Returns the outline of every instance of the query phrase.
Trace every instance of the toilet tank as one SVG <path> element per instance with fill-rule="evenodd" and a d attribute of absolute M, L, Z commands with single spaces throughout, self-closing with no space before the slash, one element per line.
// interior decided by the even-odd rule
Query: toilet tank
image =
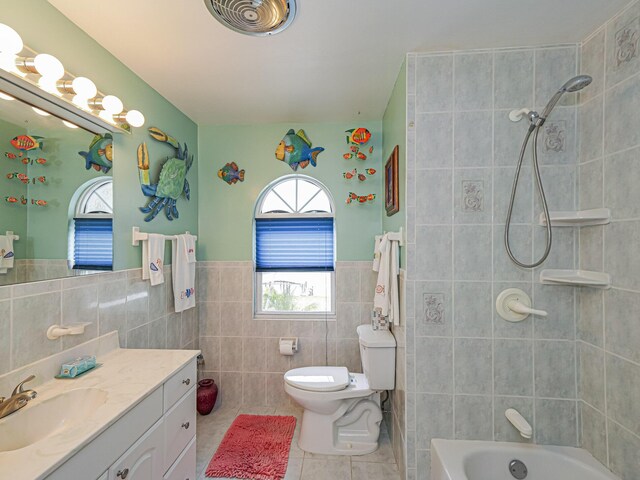
<path fill-rule="evenodd" d="M 359 339 L 362 367 L 365 375 L 369 384 L 370 389 L 378 391 L 387 390 L 393 390 L 395 385 L 395 360 L 396 342 L 392 333 L 387 330 L 373 330 L 372 326 L 367 324 L 358 326 L 357 331 Z"/>

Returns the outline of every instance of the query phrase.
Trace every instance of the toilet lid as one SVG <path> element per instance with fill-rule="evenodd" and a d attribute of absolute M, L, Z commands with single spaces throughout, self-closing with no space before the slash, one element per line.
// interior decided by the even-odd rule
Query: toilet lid
<path fill-rule="evenodd" d="M 285 382 L 292 386 L 303 390 L 323 392 L 331 392 L 345 389 L 349 384 L 349 373 L 347 367 L 332 367 L 322 366 L 320 367 L 309 367 L 299 368 L 288 371 L 285 375 Z"/>

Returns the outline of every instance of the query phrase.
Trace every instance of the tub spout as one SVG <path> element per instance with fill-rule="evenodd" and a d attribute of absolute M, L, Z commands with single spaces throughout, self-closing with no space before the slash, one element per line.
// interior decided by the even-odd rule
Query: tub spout
<path fill-rule="evenodd" d="M 521 436 L 526 439 L 531 439 L 533 431 L 531 426 L 521 414 L 516 410 L 512 408 L 508 408 L 505 412 L 506 417 L 513 426 L 519 431 Z"/>

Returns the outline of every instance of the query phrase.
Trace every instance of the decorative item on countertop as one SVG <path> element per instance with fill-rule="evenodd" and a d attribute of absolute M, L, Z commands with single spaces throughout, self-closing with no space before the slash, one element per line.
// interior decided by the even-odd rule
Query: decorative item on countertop
<path fill-rule="evenodd" d="M 357 195 L 357 194 L 353 192 L 349 192 L 348 197 L 346 201 L 347 204 L 351 204 L 352 202 L 357 203 L 361 203 L 371 202 L 375 199 L 376 195 L 372 193 L 367 195 Z"/>
<path fill-rule="evenodd" d="M 238 165 L 234 162 L 228 163 L 218 171 L 218 177 L 223 180 L 230 185 L 236 184 L 238 181 L 243 182 L 245 175 L 245 169 L 239 170 Z"/>
<path fill-rule="evenodd" d="M 208 415 L 213 409 L 217 400 L 218 388 L 213 379 L 203 379 L 198 381 L 197 396 L 197 410 L 200 415 Z"/>
<path fill-rule="evenodd" d="M 168 144 L 175 149 L 175 156 L 166 160 L 162 166 L 157 184 L 151 184 L 149 177 L 149 161 L 146 143 L 140 144 L 137 151 L 139 176 L 142 191 L 144 195 L 151 198 L 146 207 L 141 207 L 139 211 L 148 214 L 144 220 L 148 222 L 154 219 L 158 213 L 164 209 L 167 219 L 171 221 L 175 218 L 179 218 L 179 213 L 176 206 L 178 198 L 183 194 L 190 201 L 190 188 L 186 176 L 194 161 L 194 157 L 189 153 L 187 145 L 182 146 L 177 140 L 155 127 L 151 127 L 147 130 L 155 140 Z"/>
<path fill-rule="evenodd" d="M 97 365 L 95 355 L 87 355 L 65 362 L 61 367 L 60 374 L 55 377 L 57 378 L 74 378 L 96 367 Z"/>
<path fill-rule="evenodd" d="M 39 148 L 41 151 L 44 147 L 44 138 L 38 136 L 20 135 L 13 138 L 10 142 L 13 147 L 19 150 L 24 151 L 28 151 Z"/>
<path fill-rule="evenodd" d="M 82 151 L 77 153 L 85 159 L 85 168 L 88 170 L 93 167 L 96 171 L 101 171 L 106 174 L 112 168 L 113 152 L 112 154 L 113 144 L 113 136 L 109 133 L 102 135 L 95 135 L 91 142 L 88 152 Z"/>
<path fill-rule="evenodd" d="M 289 165 L 295 172 L 299 166 L 304 169 L 310 164 L 316 168 L 317 163 L 317 156 L 325 149 L 322 147 L 311 148 L 312 145 L 305 133 L 302 129 L 296 133 L 291 128 L 280 142 L 275 152 L 275 156 L 277 160 L 283 161 Z"/>

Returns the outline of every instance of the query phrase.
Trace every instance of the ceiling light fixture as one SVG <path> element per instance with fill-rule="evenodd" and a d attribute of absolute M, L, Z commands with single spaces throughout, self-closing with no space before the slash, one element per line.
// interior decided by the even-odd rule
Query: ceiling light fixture
<path fill-rule="evenodd" d="M 62 123 L 67 127 L 71 129 L 75 129 L 79 128 L 78 126 L 68 121 L 64 120 L 62 120 Z"/>
<path fill-rule="evenodd" d="M 39 115 L 45 117 L 50 116 L 50 113 L 47 112 L 36 107 L 31 107 L 34 112 Z"/>
<path fill-rule="evenodd" d="M 137 110 L 126 111 L 122 102 L 118 97 L 99 92 L 94 82 L 85 77 L 78 77 L 65 71 L 63 64 L 55 56 L 48 54 L 38 53 L 25 46 L 19 34 L 12 28 L 0 22 L 0 69 L 22 78 L 24 82 L 37 87 L 44 91 L 57 96 L 60 100 L 70 104 L 92 115 L 97 116 L 111 125 L 130 133 L 131 127 L 141 127 L 144 123 L 144 116 Z M 0 98 L 7 100 L 14 98 L 0 92 Z"/>

